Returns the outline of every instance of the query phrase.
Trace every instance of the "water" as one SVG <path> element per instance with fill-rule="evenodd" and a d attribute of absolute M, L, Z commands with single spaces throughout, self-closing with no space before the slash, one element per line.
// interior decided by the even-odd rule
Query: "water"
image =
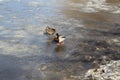
<path fill-rule="evenodd" d="M 106 55 L 107 59 L 120 59 L 120 22 L 119 24 L 120 18 L 120 0 L 59 0 L 61 1 L 53 0 L 0 0 L 0 79 L 3 80 L 77 80 L 82 79 L 86 70 L 93 67 L 93 62 L 103 58 L 101 57 Z M 66 35 L 65 46 L 60 47 L 56 46 L 56 43 L 52 42 L 53 37 L 44 34 L 44 28 L 48 25 L 56 29 L 59 34 Z"/>

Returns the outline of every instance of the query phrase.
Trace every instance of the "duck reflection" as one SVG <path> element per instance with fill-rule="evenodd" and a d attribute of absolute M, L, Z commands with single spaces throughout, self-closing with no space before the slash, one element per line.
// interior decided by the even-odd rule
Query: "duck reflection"
<path fill-rule="evenodd" d="M 54 50 L 56 51 L 54 52 L 60 52 L 65 51 L 65 45 L 63 46 L 56 46 Z"/>

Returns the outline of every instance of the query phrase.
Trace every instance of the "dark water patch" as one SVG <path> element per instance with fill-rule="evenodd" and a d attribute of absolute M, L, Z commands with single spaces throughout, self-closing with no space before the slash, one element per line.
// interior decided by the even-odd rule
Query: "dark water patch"
<path fill-rule="evenodd" d="M 87 30 L 95 34 L 100 34 L 104 36 L 120 36 L 120 32 L 119 28 L 115 29 L 112 29 L 108 31 L 97 30 L 95 29 Z"/>
<path fill-rule="evenodd" d="M 44 72 L 48 71 L 46 72 L 50 73 L 49 72 L 53 73 L 51 72 L 56 73 L 63 74 L 58 76 L 61 76 L 62 80 L 64 77 L 71 77 L 71 75 L 82 75 L 80 74 L 79 73 L 80 70 L 82 74 L 82 71 L 83 73 L 85 69 L 79 65 L 81 64 L 79 63 L 71 63 L 67 62 L 64 67 L 63 63 L 58 63 L 60 62 L 56 63 L 52 63 L 46 64 L 47 68 Z M 50 76 L 53 77 L 53 74 Z M 47 74 L 46 74 L 47 76 L 49 75 Z M 54 75 L 56 75 L 55 73 Z M 60 66 L 61 66 L 61 67 L 60 68 Z M 77 69 L 74 69 L 75 68 Z M 58 70 L 59 69 L 61 70 Z"/>
<path fill-rule="evenodd" d="M 71 61 L 67 59 L 62 59 L 58 57 L 43 56 L 39 57 L 41 56 L 34 56 L 29 57 L 26 57 L 22 58 L 23 63 L 24 61 L 24 60 L 28 62 L 28 61 L 31 62 L 32 62 L 32 61 L 37 63 L 38 65 L 37 70 L 39 71 L 34 70 L 34 67 L 33 70 L 30 70 L 30 73 L 28 70 L 28 74 L 26 70 L 26 73 L 26 75 L 25 73 L 27 79 L 31 80 L 32 79 L 41 79 L 39 80 L 44 79 L 42 80 L 47 79 L 53 80 L 51 79 L 63 80 L 64 77 L 68 77 L 71 78 L 71 75 L 82 75 L 82 73 L 84 73 L 86 69 L 86 67 L 84 67 L 85 65 L 85 63 L 81 63 L 79 60 L 79 62 Z M 87 66 L 87 69 L 89 67 L 91 66 Z M 36 65 L 33 66 L 35 67 Z"/>
<path fill-rule="evenodd" d="M 94 25 L 96 24 L 97 26 L 95 27 L 96 28 L 90 29 L 91 28 L 75 27 L 75 29 L 77 32 L 84 32 L 82 34 L 84 34 L 87 33 L 89 36 L 96 36 L 97 37 L 98 36 L 99 37 L 99 36 L 103 36 L 104 37 L 104 36 L 107 36 L 107 37 L 112 37 L 112 36 L 120 36 L 120 25 L 118 23 L 110 24 L 108 25 L 108 23 L 106 24 L 106 23 L 102 23 L 100 24 L 95 22 L 95 23 L 93 23 Z M 99 25 L 101 26 L 104 25 L 103 28 L 98 26 Z M 107 25 L 105 26 L 105 25 Z M 98 26 L 98 27 L 97 26 Z M 106 26 L 107 26 L 107 27 Z M 98 28 L 99 27 L 99 28 Z M 101 28 L 101 29 L 100 29 Z"/>
<path fill-rule="evenodd" d="M 22 66 L 20 62 L 18 61 L 21 59 L 14 56 L 8 55 L 4 55 L 0 54 L 0 79 L 3 80 L 10 80 L 10 79 L 14 80 L 18 79 L 16 80 L 20 80 L 23 78 L 20 76 L 23 76 L 24 70 L 25 69 L 22 69 L 23 64 Z"/>
<path fill-rule="evenodd" d="M 91 39 L 93 40 L 82 40 L 78 41 L 81 42 L 77 45 L 75 50 L 74 50 L 70 53 L 71 55 L 68 59 L 72 60 L 70 61 L 75 61 L 75 62 L 79 61 L 77 62 L 81 61 L 86 63 L 87 62 L 92 62 L 96 61 L 96 60 L 101 62 L 102 64 L 103 59 L 104 61 L 103 57 L 106 57 L 106 59 L 111 60 L 118 60 L 120 59 L 120 55 L 119 46 L 117 46 L 113 43 L 114 44 L 110 44 L 105 40 L 95 40 Z"/>

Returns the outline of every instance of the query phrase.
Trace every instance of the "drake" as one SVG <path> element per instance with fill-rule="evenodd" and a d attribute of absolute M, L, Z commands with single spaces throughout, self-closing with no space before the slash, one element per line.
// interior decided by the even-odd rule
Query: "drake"
<path fill-rule="evenodd" d="M 50 35 L 52 35 L 57 31 L 53 28 L 50 28 L 48 25 L 45 30 L 46 33 Z"/>
<path fill-rule="evenodd" d="M 64 45 L 65 36 L 59 35 L 57 32 L 56 35 L 54 39 L 55 42 L 57 42 L 57 45 Z"/>

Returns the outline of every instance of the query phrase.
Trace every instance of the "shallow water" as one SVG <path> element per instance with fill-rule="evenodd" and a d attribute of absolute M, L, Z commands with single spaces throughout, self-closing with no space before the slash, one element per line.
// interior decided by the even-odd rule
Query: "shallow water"
<path fill-rule="evenodd" d="M 61 1 L 53 0 L 0 0 L 0 57 L 0 80 L 77 80 L 82 79 L 85 71 L 93 66 L 93 62 L 101 60 L 103 57 L 101 56 L 105 56 L 109 59 L 120 59 L 120 22 L 119 24 L 120 18 L 120 0 L 59 0 Z M 60 47 L 56 46 L 56 43 L 52 42 L 53 36 L 45 35 L 44 30 L 47 25 L 48 25 L 56 29 L 58 33 L 66 36 L 65 45 Z"/>

